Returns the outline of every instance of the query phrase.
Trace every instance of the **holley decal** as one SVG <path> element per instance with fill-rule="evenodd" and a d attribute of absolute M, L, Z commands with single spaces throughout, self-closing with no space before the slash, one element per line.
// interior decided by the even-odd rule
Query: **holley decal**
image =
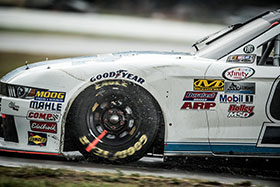
<path fill-rule="evenodd" d="M 252 76 L 255 72 L 256 71 L 252 68 L 248 67 L 232 67 L 230 68 L 225 70 L 222 75 L 223 75 L 224 78 L 228 80 L 237 81 L 246 79 Z"/>

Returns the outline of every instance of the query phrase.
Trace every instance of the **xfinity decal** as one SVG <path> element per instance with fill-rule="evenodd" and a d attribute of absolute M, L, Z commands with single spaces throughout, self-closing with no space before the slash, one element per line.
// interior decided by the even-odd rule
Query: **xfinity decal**
<path fill-rule="evenodd" d="M 232 93 L 249 94 L 255 94 L 255 83 L 249 82 L 225 82 L 225 93 Z"/>
<path fill-rule="evenodd" d="M 28 135 L 28 145 L 46 146 L 47 144 L 47 134 L 43 133 L 30 132 L 29 130 Z"/>
<path fill-rule="evenodd" d="M 237 63 L 253 63 L 255 60 L 256 55 L 232 55 L 228 57 L 226 61 L 226 62 Z"/>
<path fill-rule="evenodd" d="M 57 133 L 57 123 L 53 122 L 42 122 L 34 121 L 30 121 L 30 127 L 32 131 L 48 132 L 49 133 Z"/>
<path fill-rule="evenodd" d="M 45 102 L 35 101 L 31 101 L 29 107 L 29 108 L 42 110 L 55 111 L 61 111 L 62 105 L 62 103 Z"/>
<path fill-rule="evenodd" d="M 255 96 L 251 95 L 235 95 L 221 94 L 219 100 L 220 98 L 220 103 L 247 103 L 252 104 L 253 102 L 253 97 Z"/>
<path fill-rule="evenodd" d="M 216 79 L 194 79 L 194 90 L 209 91 L 224 91 L 224 80 Z"/>
<path fill-rule="evenodd" d="M 34 100 L 45 101 L 60 102 L 64 102 L 65 96 L 66 98 L 66 93 L 64 92 L 51 91 L 47 91 L 37 90 L 35 93 Z"/>
<path fill-rule="evenodd" d="M 27 115 L 27 119 L 30 120 L 48 121 L 52 121 L 56 122 L 59 121 L 60 117 L 60 114 L 58 113 L 41 112 L 32 111 L 28 111 Z"/>
<path fill-rule="evenodd" d="M 187 91 L 183 99 L 185 101 L 214 101 L 216 97 L 217 93 L 218 92 L 197 92 Z"/>
<path fill-rule="evenodd" d="M 135 81 L 136 82 L 142 84 L 146 81 L 145 80 L 137 75 L 135 75 L 131 73 L 130 73 L 126 70 L 117 70 L 119 71 L 111 72 L 106 72 L 102 74 L 99 74 L 91 78 L 90 81 L 93 82 L 103 79 L 111 79 L 122 78 Z"/>
<path fill-rule="evenodd" d="M 255 106 L 240 105 L 232 104 L 229 106 L 228 112 L 228 116 L 226 117 L 231 118 L 248 118 L 254 115 L 253 109 L 254 111 Z"/>
<path fill-rule="evenodd" d="M 211 110 L 215 109 L 216 103 L 212 102 L 184 102 L 184 103 L 181 108 L 181 109 L 192 110 Z"/>
<path fill-rule="evenodd" d="M 224 74 L 222 74 L 224 78 L 228 80 L 237 81 L 247 79 L 252 76 L 255 72 L 255 70 L 253 68 L 249 67 L 232 67 L 227 69 L 222 73 Z"/>

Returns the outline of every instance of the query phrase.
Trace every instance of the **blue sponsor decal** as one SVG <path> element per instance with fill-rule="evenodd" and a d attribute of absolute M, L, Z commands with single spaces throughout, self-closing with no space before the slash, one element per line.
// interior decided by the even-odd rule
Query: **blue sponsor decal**
<path fill-rule="evenodd" d="M 225 93 L 233 93 L 250 94 L 255 94 L 255 83 L 249 82 L 225 82 Z"/>
<path fill-rule="evenodd" d="M 36 100 L 43 101 L 61 102 L 64 102 L 66 95 L 66 93 L 64 92 L 51 91 L 47 91 L 37 90 L 35 93 L 34 99 Z"/>
<path fill-rule="evenodd" d="M 214 101 L 216 97 L 217 93 L 218 92 L 197 92 L 187 91 L 183 99 L 185 101 Z"/>
<path fill-rule="evenodd" d="M 31 132 L 29 130 L 28 135 L 28 145 L 46 146 L 47 144 L 47 134 L 43 133 L 39 133 Z"/>

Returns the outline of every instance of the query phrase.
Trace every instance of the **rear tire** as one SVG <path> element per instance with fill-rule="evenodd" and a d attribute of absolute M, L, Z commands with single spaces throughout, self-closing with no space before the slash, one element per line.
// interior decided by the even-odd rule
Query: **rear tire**
<path fill-rule="evenodd" d="M 103 161 L 116 162 L 128 162 L 140 159 L 147 151 L 153 143 L 158 132 L 160 121 L 160 114 L 157 110 L 157 105 L 153 97 L 143 88 L 133 83 L 119 80 L 115 80 L 113 81 L 106 81 L 92 85 L 84 90 L 77 98 L 72 105 L 68 118 L 70 126 L 70 132 L 71 136 L 78 147 L 80 152 L 87 158 L 100 159 Z M 100 138 L 96 138 L 102 134 L 106 136 Z M 92 145 L 95 141 L 96 145 Z"/>

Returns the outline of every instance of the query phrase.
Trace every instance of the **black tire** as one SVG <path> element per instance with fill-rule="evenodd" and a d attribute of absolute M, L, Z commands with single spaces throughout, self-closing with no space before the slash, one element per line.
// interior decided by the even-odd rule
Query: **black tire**
<path fill-rule="evenodd" d="M 160 118 L 160 114 L 157 110 L 157 105 L 153 97 L 143 88 L 133 83 L 119 80 L 115 80 L 111 81 L 106 81 L 92 85 L 84 90 L 77 98 L 74 102 L 69 113 L 70 127 L 70 134 L 80 151 L 85 157 L 104 160 L 112 162 L 128 162 L 137 160 L 143 157 L 154 141 L 159 128 Z M 104 133 L 104 129 L 108 133 L 99 141 L 97 137 Z M 98 143 L 94 146 L 90 147 L 93 142 Z"/>

